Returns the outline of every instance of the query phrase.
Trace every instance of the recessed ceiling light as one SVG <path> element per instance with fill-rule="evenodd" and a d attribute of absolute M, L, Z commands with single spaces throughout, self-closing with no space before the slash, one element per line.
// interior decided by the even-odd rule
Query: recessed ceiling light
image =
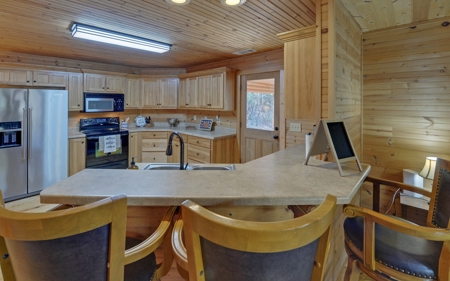
<path fill-rule="evenodd" d="M 185 5 L 191 2 L 189 1 L 191 0 L 166 0 L 167 3 L 174 5 Z"/>
<path fill-rule="evenodd" d="M 221 0 L 221 3 L 226 6 L 239 6 L 245 3 L 247 1 L 245 0 Z"/>

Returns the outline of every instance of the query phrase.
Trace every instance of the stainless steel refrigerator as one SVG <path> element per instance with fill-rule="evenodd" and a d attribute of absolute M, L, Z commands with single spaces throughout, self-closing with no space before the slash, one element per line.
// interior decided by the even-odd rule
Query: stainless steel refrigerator
<path fill-rule="evenodd" d="M 67 178 L 68 172 L 68 92 L 64 90 L 18 89 L 0 89 L 0 185 L 5 201 L 10 201 L 35 194 L 63 179 Z"/>

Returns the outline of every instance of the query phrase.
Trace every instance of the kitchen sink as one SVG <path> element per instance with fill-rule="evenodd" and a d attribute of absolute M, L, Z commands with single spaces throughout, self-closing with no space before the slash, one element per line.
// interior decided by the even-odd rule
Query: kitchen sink
<path fill-rule="evenodd" d="M 186 170 L 235 170 L 235 165 L 233 164 L 188 164 L 186 168 Z M 152 163 L 147 165 L 142 169 L 145 170 L 180 170 L 180 164 L 176 163 Z"/>
<path fill-rule="evenodd" d="M 235 170 L 235 165 L 233 164 L 229 165 L 223 166 L 215 166 L 201 165 L 197 165 L 192 167 L 192 170 Z"/>
<path fill-rule="evenodd" d="M 180 170 L 180 164 L 178 163 L 161 163 L 153 164 L 153 163 L 145 166 L 143 170 Z M 185 168 L 188 170 L 189 168 L 190 167 Z"/>

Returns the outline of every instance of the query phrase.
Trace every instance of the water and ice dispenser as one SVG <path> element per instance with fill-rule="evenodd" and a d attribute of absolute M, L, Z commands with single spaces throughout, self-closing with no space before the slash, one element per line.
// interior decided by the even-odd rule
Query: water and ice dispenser
<path fill-rule="evenodd" d="M 22 144 L 22 122 L 18 121 L 16 122 L 0 122 L 0 148 L 5 148 L 21 146 Z"/>

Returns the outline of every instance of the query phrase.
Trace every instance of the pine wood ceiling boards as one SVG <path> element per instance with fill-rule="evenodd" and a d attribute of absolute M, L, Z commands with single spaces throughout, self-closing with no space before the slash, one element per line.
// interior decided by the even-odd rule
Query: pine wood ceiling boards
<path fill-rule="evenodd" d="M 341 0 L 361 27 L 363 32 L 392 27 L 400 25 L 420 22 L 435 19 L 442 18 L 450 16 L 450 0 Z"/>
<path fill-rule="evenodd" d="M 139 67 L 186 67 L 239 57 L 231 53 L 241 50 L 252 48 L 260 52 L 283 48 L 283 42 L 276 37 L 278 33 L 313 25 L 315 21 L 315 0 L 248 0 L 244 5 L 232 8 L 221 5 L 219 0 L 192 0 L 189 5 L 181 6 L 170 5 L 163 0 L 0 0 L 0 51 L 22 53 Z M 172 50 L 164 54 L 158 54 L 79 39 L 71 37 L 69 28 L 73 22 L 77 22 L 172 44 Z"/>

